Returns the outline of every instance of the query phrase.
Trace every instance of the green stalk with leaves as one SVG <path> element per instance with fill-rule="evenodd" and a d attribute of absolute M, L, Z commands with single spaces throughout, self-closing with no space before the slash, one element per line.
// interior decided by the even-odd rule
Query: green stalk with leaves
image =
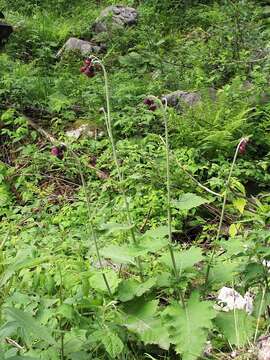
<path fill-rule="evenodd" d="M 163 118 L 165 131 L 165 142 L 164 147 L 165 145 L 166 159 L 166 178 L 167 200 L 167 215 L 168 237 L 168 248 L 173 268 L 174 275 L 175 277 L 176 283 L 179 282 L 179 271 L 178 271 L 172 244 L 173 243 L 172 238 L 172 225 L 171 202 L 171 190 L 170 167 L 170 157 L 169 134 L 168 130 L 167 107 L 167 102 L 164 98 L 165 106 L 160 99 L 154 96 L 150 96 L 149 99 L 152 99 L 159 104 L 163 114 Z M 177 288 L 178 295 L 183 307 L 185 307 L 184 297 L 181 290 Z"/>
<path fill-rule="evenodd" d="M 134 225 L 132 219 L 129 207 L 129 205 L 125 189 L 123 185 L 123 179 L 124 179 L 122 171 L 120 167 L 116 149 L 112 128 L 110 105 L 109 88 L 107 72 L 105 67 L 101 61 L 97 58 L 94 58 L 94 63 L 99 64 L 103 71 L 105 88 L 106 104 L 106 111 L 103 109 L 105 120 L 107 130 L 111 145 L 113 157 L 118 176 L 119 188 L 123 198 L 125 207 L 128 224 L 130 228 L 130 232 L 132 240 L 135 246 L 139 244 L 138 243 L 134 229 Z M 140 257 L 137 258 L 137 263 L 141 280 L 143 280 L 143 269 Z"/>
<path fill-rule="evenodd" d="M 243 145 L 245 146 L 248 141 L 248 138 L 244 137 L 245 138 L 241 138 L 236 148 L 233 159 L 230 169 L 228 177 L 225 185 L 225 189 L 223 195 L 223 200 L 220 218 L 216 236 L 213 246 L 212 252 L 207 267 L 205 279 L 205 286 L 207 285 L 209 277 L 210 270 L 213 262 L 216 251 L 218 241 L 220 237 L 222 227 L 225 213 L 225 209 L 227 200 L 228 193 L 230 188 L 230 183 L 232 175 L 233 170 L 240 150 Z"/>

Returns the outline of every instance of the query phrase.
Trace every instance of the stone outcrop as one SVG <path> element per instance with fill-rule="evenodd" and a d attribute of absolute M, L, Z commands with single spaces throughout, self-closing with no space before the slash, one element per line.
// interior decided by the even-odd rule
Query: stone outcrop
<path fill-rule="evenodd" d="M 126 26 L 131 26 L 136 24 L 138 20 L 138 14 L 137 10 L 131 7 L 124 6 L 118 5 L 114 5 L 108 7 L 103 10 L 98 18 L 92 26 L 92 30 L 96 33 L 107 32 L 105 31 L 116 29 L 122 29 Z"/>
<path fill-rule="evenodd" d="M 201 96 L 199 92 L 192 92 L 182 91 L 178 90 L 162 96 L 161 100 L 164 102 L 166 101 L 168 106 L 174 107 L 178 109 L 187 105 L 189 106 L 193 106 L 197 104 L 197 103 L 201 101 Z"/>
<path fill-rule="evenodd" d="M 57 56 L 61 56 L 63 52 L 68 51 L 77 51 L 81 53 L 84 56 L 90 55 L 94 53 L 95 54 L 99 53 L 105 50 L 105 46 L 103 45 L 97 45 L 88 41 L 82 40 L 74 37 L 70 37 L 67 41 L 62 48 L 58 51 Z"/>

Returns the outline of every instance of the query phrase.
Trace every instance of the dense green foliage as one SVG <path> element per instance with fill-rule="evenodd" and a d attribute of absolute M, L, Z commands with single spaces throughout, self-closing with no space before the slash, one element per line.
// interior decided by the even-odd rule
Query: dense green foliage
<path fill-rule="evenodd" d="M 270 37 L 267 7 L 260 1 L 237 0 L 209 1 L 123 1 L 128 5 L 136 7 L 139 13 L 139 25 L 99 36 L 97 40 L 106 42 L 107 51 L 100 56 L 108 75 L 112 128 L 110 132 L 110 115 L 106 122 L 101 108 L 108 109 L 102 69 L 91 79 L 79 73 L 84 58 L 78 53 L 66 53 L 57 58 L 56 53 L 70 36 L 90 40 L 93 36 L 91 25 L 104 7 L 112 3 L 105 1 L 0 0 L 7 22 L 16 29 L 0 52 L 0 359 L 84 360 L 89 359 L 176 359 L 191 360 L 202 357 L 207 340 L 212 344 L 211 359 L 228 359 L 232 350 L 237 350 L 238 359 L 255 359 L 255 354 L 247 352 L 269 328 L 268 306 L 270 302 L 269 275 L 267 263 L 270 259 L 270 158 L 269 51 Z M 161 96 L 175 90 L 200 91 L 201 101 L 192 107 L 185 106 L 180 110 L 161 106 L 153 113 L 142 102 L 148 95 Z M 248 291 L 254 296 L 254 308 L 251 316 L 243 310 L 223 312 L 215 306 L 218 292 L 223 286 L 232 287 L 243 295 Z M 67 137 L 66 132 L 75 123 L 87 124 L 102 136 L 82 136 L 75 141 Z M 51 155 L 51 146 L 66 143 L 62 160 Z M 248 140 L 245 151 L 238 145 Z M 46 134 L 53 134 L 51 142 Z"/>

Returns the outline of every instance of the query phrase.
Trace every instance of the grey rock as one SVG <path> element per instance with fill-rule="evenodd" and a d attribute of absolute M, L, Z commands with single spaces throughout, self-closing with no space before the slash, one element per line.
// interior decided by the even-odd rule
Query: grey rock
<path fill-rule="evenodd" d="M 57 56 L 61 56 L 63 52 L 68 51 L 78 51 L 83 55 L 90 55 L 94 53 L 98 53 L 102 51 L 103 51 L 104 47 L 103 46 L 99 46 L 90 42 L 76 38 L 72 37 L 73 38 L 69 38 L 62 48 L 58 51 Z"/>
<path fill-rule="evenodd" d="M 187 105 L 192 107 L 201 101 L 201 94 L 198 92 L 193 92 L 181 91 L 179 90 L 162 96 L 162 100 L 163 102 L 167 101 L 167 105 L 179 109 Z"/>
<path fill-rule="evenodd" d="M 184 91 L 178 90 L 167 94 L 162 96 L 161 99 L 165 104 L 165 100 L 167 101 L 167 105 L 171 107 L 175 107 L 177 110 L 181 110 L 186 107 L 192 107 L 196 105 L 202 101 L 204 99 L 208 99 L 214 103 L 217 99 L 217 93 L 216 89 L 212 88 L 209 88 L 202 91 Z"/>
<path fill-rule="evenodd" d="M 259 340 L 257 345 L 258 351 L 258 360 L 270 360 L 270 336 L 266 336 L 260 339 Z"/>
<path fill-rule="evenodd" d="M 137 24 L 138 18 L 138 14 L 137 10 L 131 7 L 124 6 L 120 5 L 113 5 L 108 7 L 103 10 L 98 18 L 93 25 L 92 28 L 95 33 L 99 33 L 108 31 L 110 29 L 121 29 L 127 26 L 131 26 Z"/>

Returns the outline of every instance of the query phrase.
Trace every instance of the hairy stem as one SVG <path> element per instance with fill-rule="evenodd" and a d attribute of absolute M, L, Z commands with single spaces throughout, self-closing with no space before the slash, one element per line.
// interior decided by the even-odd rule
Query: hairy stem
<path fill-rule="evenodd" d="M 115 142 L 112 130 L 112 126 L 110 106 L 109 91 L 108 78 L 107 73 L 105 67 L 101 61 L 97 59 L 96 61 L 102 68 L 104 76 L 105 87 L 106 105 L 106 113 L 104 110 L 105 118 L 105 122 L 107 130 L 111 144 L 113 157 L 117 172 L 118 179 L 119 183 L 119 188 L 123 198 L 126 211 L 127 220 L 130 227 L 130 232 L 133 243 L 136 245 L 138 244 L 135 233 L 134 226 L 131 216 L 130 212 L 129 205 L 125 189 L 123 185 L 123 175 L 120 167 L 116 149 Z M 141 280 L 143 280 L 143 270 L 141 261 L 139 257 L 136 259 L 138 267 Z"/>
<path fill-rule="evenodd" d="M 96 234 L 93 223 L 91 212 L 90 200 L 88 195 L 86 182 L 83 173 L 81 169 L 81 164 L 80 160 L 75 153 L 71 150 L 70 151 L 76 161 L 78 165 L 80 175 L 83 188 L 87 207 L 88 219 L 88 232 L 90 237 L 90 234 L 94 241 L 95 249 L 99 265 L 102 272 L 102 276 L 106 287 L 110 297 L 112 297 L 112 292 L 107 278 L 105 273 L 104 272 L 104 267 L 102 263 L 101 257 Z"/>
<path fill-rule="evenodd" d="M 172 225 L 171 202 L 171 190 L 170 167 L 170 156 L 169 135 L 168 130 L 167 107 L 167 102 L 165 98 L 165 106 L 157 97 L 151 96 L 155 101 L 159 103 L 163 113 L 164 124 L 165 130 L 165 140 L 166 164 L 166 177 L 167 199 L 167 215 L 168 237 L 168 247 L 170 255 L 174 273 L 175 279 L 178 284 L 179 281 L 179 271 L 178 271 L 174 254 L 172 243 Z M 181 290 L 178 288 L 176 289 L 183 307 L 185 307 L 184 298 Z"/>
<path fill-rule="evenodd" d="M 220 237 L 222 227 L 224 218 L 225 210 L 230 183 L 232 175 L 232 174 L 236 161 L 239 151 L 240 147 L 244 140 L 245 142 L 247 138 L 242 138 L 239 142 L 235 151 L 232 163 L 231 164 L 230 170 L 225 186 L 225 190 L 223 194 L 223 200 L 221 214 L 220 218 L 217 232 L 210 258 L 209 262 L 208 263 L 205 278 L 205 285 L 207 285 L 209 277 L 210 269 L 211 269 L 215 254 L 216 254 L 217 243 Z"/>

